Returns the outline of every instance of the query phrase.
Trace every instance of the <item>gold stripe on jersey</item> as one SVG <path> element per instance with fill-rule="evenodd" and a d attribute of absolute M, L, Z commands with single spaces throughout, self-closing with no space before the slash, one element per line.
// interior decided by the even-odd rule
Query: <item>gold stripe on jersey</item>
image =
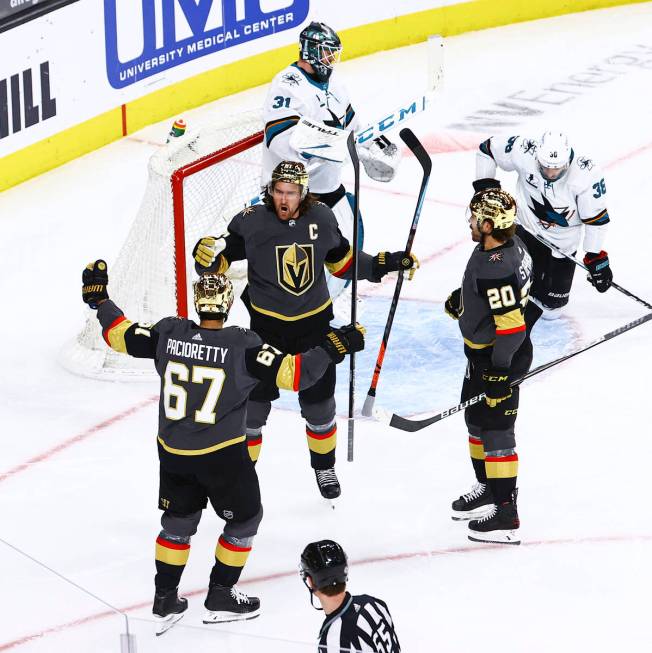
<path fill-rule="evenodd" d="M 500 331 L 511 331 L 515 329 L 520 329 L 521 327 L 525 327 L 525 322 L 523 314 L 520 308 L 517 308 L 509 312 L 501 315 L 493 315 L 497 333 Z"/>
<path fill-rule="evenodd" d="M 283 359 L 276 376 L 276 384 L 279 388 L 287 390 L 298 391 L 299 379 L 301 367 L 301 359 L 300 355 L 291 355 L 287 354 Z"/>
<path fill-rule="evenodd" d="M 465 345 L 472 349 L 482 349 L 490 347 L 494 345 L 496 341 L 493 341 L 489 343 L 475 343 L 471 341 L 466 338 L 463 338 Z"/>
<path fill-rule="evenodd" d="M 332 302 L 330 296 L 325 303 L 320 306 L 310 311 L 294 316 L 288 316 L 269 310 L 257 306 L 251 302 L 251 307 L 258 312 L 284 321 L 297 321 L 317 314 L 327 308 Z"/>
<path fill-rule="evenodd" d="M 334 276 L 338 276 L 347 270 L 350 266 L 352 262 L 353 251 L 350 246 L 348 250 L 342 259 L 338 261 L 333 263 L 326 261 L 325 265 L 329 272 Z"/>
<path fill-rule="evenodd" d="M 213 446 L 202 449 L 196 449 L 190 450 L 182 449 L 178 449 L 171 447 L 164 442 L 159 434 L 158 440 L 161 445 L 167 452 L 178 455 L 191 456 L 201 455 L 213 452 L 227 447 L 236 444 L 246 441 L 246 436 L 244 435 L 219 443 Z"/>
<path fill-rule="evenodd" d="M 126 332 L 133 323 L 127 319 L 123 319 L 122 321 L 109 327 L 105 335 L 105 339 L 112 349 L 121 353 L 127 353 L 126 343 L 124 337 Z"/>

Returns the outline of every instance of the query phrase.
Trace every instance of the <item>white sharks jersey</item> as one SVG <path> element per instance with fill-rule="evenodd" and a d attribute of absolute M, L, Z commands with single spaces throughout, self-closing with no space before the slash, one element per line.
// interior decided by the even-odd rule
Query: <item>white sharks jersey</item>
<path fill-rule="evenodd" d="M 262 182 L 267 183 L 271 178 L 271 174 L 276 165 L 283 160 L 294 160 L 308 163 L 289 142 L 293 129 L 302 117 L 312 118 L 334 127 L 354 129 L 357 122 L 354 111 L 351 106 L 348 93 L 334 70 L 328 82 L 319 82 L 293 63 L 277 74 L 272 81 L 264 104 L 263 117 L 265 124 Z M 317 193 L 327 193 L 336 190 L 341 184 L 341 163 L 320 160 L 319 164 L 314 167 L 309 165 L 310 180 L 309 185 L 311 191 Z"/>
<path fill-rule="evenodd" d="M 578 154 L 571 150 L 571 160 L 569 168 L 559 180 L 550 183 L 541 175 L 536 157 L 537 142 L 533 139 L 521 136 L 494 136 L 481 143 L 476 162 L 476 178 L 494 177 L 496 164 L 500 169 L 518 172 L 516 196 L 517 204 L 517 221 L 529 232 L 541 235 L 558 246 L 565 252 L 571 254 L 577 251 L 582 237 L 582 226 L 585 224 L 583 250 L 590 252 L 602 251 L 609 217 L 606 207 L 606 187 L 602 170 L 589 158 Z M 560 254 L 553 251 L 553 256 L 561 258 Z"/>

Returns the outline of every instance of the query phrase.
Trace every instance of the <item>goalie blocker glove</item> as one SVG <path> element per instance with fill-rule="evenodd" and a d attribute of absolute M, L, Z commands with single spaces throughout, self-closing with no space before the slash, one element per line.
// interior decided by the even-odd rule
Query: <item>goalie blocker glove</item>
<path fill-rule="evenodd" d="M 379 280 L 388 273 L 402 270 L 404 271 L 409 270 L 409 281 L 413 278 L 415 270 L 420 267 L 419 261 L 415 254 L 400 251 L 398 252 L 380 252 L 374 257 L 372 263 L 375 277 Z"/>
<path fill-rule="evenodd" d="M 391 181 L 395 176 L 402 157 L 402 150 L 400 149 L 385 136 L 379 136 L 371 141 L 369 145 L 362 145 L 358 150 L 358 155 L 365 169 L 366 174 L 373 180 L 385 183 Z"/>
<path fill-rule="evenodd" d="M 606 251 L 603 250 L 598 253 L 586 252 L 583 263 L 587 266 L 589 274 L 588 279 L 593 286 L 601 293 L 606 291 L 612 284 L 613 275 L 610 266 L 608 256 Z"/>
<path fill-rule="evenodd" d="M 226 247 L 226 243 L 223 236 L 207 236 L 199 240 L 193 249 L 192 255 L 198 267 L 205 272 L 211 271 L 211 267 L 219 255 Z"/>
<path fill-rule="evenodd" d="M 366 331 L 362 325 L 358 324 L 354 325 L 350 324 L 339 328 L 333 329 L 327 333 L 321 345 L 335 363 L 340 363 L 346 355 L 364 350 L 364 335 Z"/>
<path fill-rule="evenodd" d="M 485 389 L 485 399 L 487 404 L 490 408 L 494 408 L 501 402 L 511 397 L 512 393 L 510 385 L 509 370 L 507 369 L 490 367 L 483 372 L 483 378 Z"/>
<path fill-rule="evenodd" d="M 97 260 L 94 262 L 89 263 L 83 271 L 82 276 L 83 287 L 82 288 L 82 300 L 92 309 L 97 309 L 100 303 L 109 297 L 107 290 L 108 280 L 108 269 L 105 260 Z"/>

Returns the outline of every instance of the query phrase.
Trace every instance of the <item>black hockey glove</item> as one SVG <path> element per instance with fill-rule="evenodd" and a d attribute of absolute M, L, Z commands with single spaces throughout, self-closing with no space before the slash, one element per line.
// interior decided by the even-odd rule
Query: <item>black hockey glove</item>
<path fill-rule="evenodd" d="M 485 388 L 486 402 L 490 408 L 494 408 L 501 402 L 511 397 L 512 393 L 510 386 L 509 370 L 507 369 L 490 367 L 483 372 L 483 379 Z"/>
<path fill-rule="evenodd" d="M 484 178 L 473 181 L 472 183 L 474 190 L 474 194 L 492 188 L 497 189 L 501 189 L 501 183 L 499 180 L 491 178 Z"/>
<path fill-rule="evenodd" d="M 613 277 L 609 262 L 608 256 L 606 251 L 603 250 L 599 253 L 586 252 L 584 259 L 584 263 L 588 269 L 589 275 L 587 278 L 594 287 L 601 293 L 606 291 L 611 286 Z"/>
<path fill-rule="evenodd" d="M 448 297 L 444 305 L 445 311 L 453 320 L 458 320 L 462 313 L 461 296 L 461 288 L 458 288 L 451 293 Z"/>
<path fill-rule="evenodd" d="M 83 287 L 82 288 L 82 300 L 92 309 L 97 309 L 100 301 L 110 298 L 107 291 L 108 279 L 108 271 L 106 262 L 103 260 L 97 260 L 94 262 L 89 263 L 83 271 L 82 276 Z"/>
<path fill-rule="evenodd" d="M 362 325 L 358 324 L 354 325 L 350 324 L 337 328 L 333 329 L 327 333 L 321 345 L 335 363 L 340 363 L 344 358 L 346 354 L 360 351 L 364 349 L 364 335 L 366 331 Z"/>
<path fill-rule="evenodd" d="M 388 273 L 400 270 L 409 270 L 409 281 L 413 278 L 415 270 L 419 267 L 419 261 L 415 254 L 411 253 L 407 254 L 403 251 L 397 252 L 379 252 L 373 259 L 373 269 L 374 277 L 379 280 Z"/>

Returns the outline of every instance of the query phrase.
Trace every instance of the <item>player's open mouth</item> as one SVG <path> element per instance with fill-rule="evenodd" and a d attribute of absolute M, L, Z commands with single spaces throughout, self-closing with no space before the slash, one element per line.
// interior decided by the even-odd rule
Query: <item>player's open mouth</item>
<path fill-rule="evenodd" d="M 281 215 L 286 216 L 289 214 L 289 207 L 286 205 L 281 204 L 279 209 L 281 214 Z"/>

